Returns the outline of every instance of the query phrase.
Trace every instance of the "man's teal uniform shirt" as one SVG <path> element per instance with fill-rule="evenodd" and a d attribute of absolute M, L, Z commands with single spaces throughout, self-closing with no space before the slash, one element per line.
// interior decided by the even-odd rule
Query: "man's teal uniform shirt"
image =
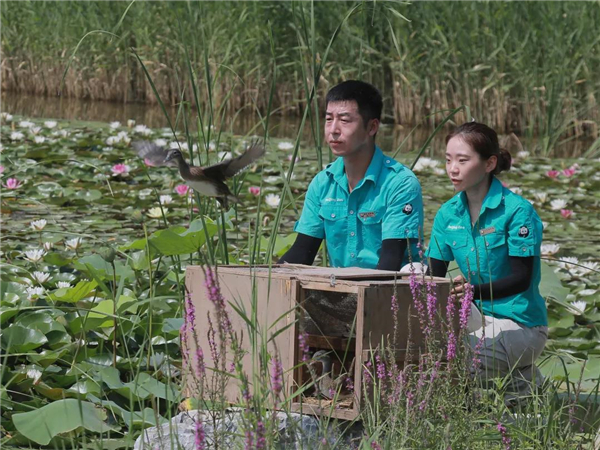
<path fill-rule="evenodd" d="M 510 274 L 509 256 L 526 257 L 534 257 L 533 275 L 530 286 L 526 291 L 508 297 L 481 301 L 484 314 L 500 318 L 508 318 L 528 327 L 543 326 L 547 325 L 547 314 L 545 302 L 539 291 L 541 275 L 540 256 L 543 228 L 540 218 L 531 204 L 522 197 L 505 188 L 497 178 L 493 177 L 491 185 L 482 205 L 478 221 L 472 226 L 465 192 L 460 192 L 442 206 L 436 216 L 426 257 L 447 261 L 455 260 L 466 279 L 472 284 L 489 283 Z"/>
<path fill-rule="evenodd" d="M 418 239 L 422 236 L 423 224 L 423 207 L 421 187 L 415 175 L 407 168 L 382 152 L 380 148 L 376 147 L 370 164 L 364 177 L 350 193 L 342 157 L 330 164 L 313 179 L 308 188 L 302 213 L 294 228 L 296 232 L 317 238 L 325 239 L 331 267 L 353 267 L 376 268 L 383 239 Z M 408 248 L 402 264 L 409 263 L 409 257 L 414 261 L 420 261 L 417 247 L 415 243 Z"/>

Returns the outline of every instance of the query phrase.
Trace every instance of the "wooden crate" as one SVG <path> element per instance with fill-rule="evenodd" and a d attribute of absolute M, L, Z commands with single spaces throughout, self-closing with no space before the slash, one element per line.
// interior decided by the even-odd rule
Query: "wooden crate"
<path fill-rule="evenodd" d="M 332 407 L 330 400 L 318 400 L 307 391 L 307 395 L 294 399 L 291 406 L 293 411 L 323 415 L 352 420 L 361 412 L 361 401 L 363 365 L 370 358 L 370 351 L 394 333 L 394 319 L 391 309 L 391 299 L 394 292 L 398 301 L 398 338 L 395 350 L 397 361 L 403 364 L 407 354 L 406 344 L 410 333 L 412 346 L 411 353 L 416 356 L 423 338 L 414 308 L 409 310 L 413 303 L 407 274 L 356 268 L 330 268 L 296 265 L 272 266 L 269 279 L 269 268 L 264 266 L 220 266 L 217 271 L 222 294 L 225 300 L 250 313 L 254 289 L 256 302 L 256 321 L 261 330 L 267 330 L 267 338 L 282 330 L 269 345 L 269 353 L 279 353 L 286 376 L 284 382 L 289 395 L 310 379 L 306 366 L 293 369 L 302 359 L 298 339 L 305 309 L 297 305 L 308 305 L 312 297 L 347 295 L 356 302 L 356 316 L 353 336 L 331 336 L 327 330 L 307 335 L 311 350 L 324 349 L 331 350 L 337 370 L 349 370 L 355 394 Z M 201 266 L 191 266 L 186 270 L 186 285 L 195 306 L 198 338 L 210 368 L 207 333 L 208 325 L 207 313 L 214 315 L 214 307 L 207 297 L 204 273 Z M 228 306 L 234 330 L 244 333 L 243 348 L 251 351 L 246 322 Z M 449 291 L 449 280 L 435 277 L 438 306 L 444 312 Z M 239 402 L 240 388 L 231 381 L 226 390 L 226 398 L 233 403 Z M 253 371 L 251 354 L 247 354 L 243 361 L 244 371 L 250 375 Z"/>

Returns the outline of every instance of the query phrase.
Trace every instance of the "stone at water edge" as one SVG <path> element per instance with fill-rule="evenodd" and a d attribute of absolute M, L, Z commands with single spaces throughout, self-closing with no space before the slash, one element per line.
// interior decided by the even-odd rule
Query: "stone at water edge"
<path fill-rule="evenodd" d="M 208 412 L 195 410 L 181 413 L 171 420 L 171 424 L 166 423 L 159 427 L 149 427 L 139 436 L 134 445 L 134 450 L 196 450 L 195 441 L 195 423 L 199 414 L 202 421 L 206 442 L 206 448 L 211 448 L 214 433 L 213 420 Z M 278 423 L 279 439 L 274 448 L 280 450 L 314 448 L 319 445 L 320 441 L 323 437 L 320 432 L 319 418 L 314 416 L 292 413 L 276 412 L 276 419 Z M 240 408 L 232 408 L 226 412 L 225 417 L 217 420 L 217 432 L 223 435 L 225 440 L 225 446 L 235 448 L 243 446 L 243 425 Z M 359 443 L 363 435 L 362 423 L 356 422 L 351 427 L 338 444 L 349 444 L 353 441 Z M 333 421 L 329 421 L 327 428 L 327 437 L 330 443 L 334 444 L 340 436 L 340 431 Z"/>

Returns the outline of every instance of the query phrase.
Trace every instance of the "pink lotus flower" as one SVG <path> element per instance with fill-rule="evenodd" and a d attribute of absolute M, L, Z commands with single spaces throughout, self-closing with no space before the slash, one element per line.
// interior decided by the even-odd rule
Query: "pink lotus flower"
<path fill-rule="evenodd" d="M 189 190 L 189 186 L 188 186 L 184 184 L 180 184 L 175 187 L 175 191 L 178 192 L 176 193 L 182 196 L 187 194 Z"/>
<path fill-rule="evenodd" d="M 556 170 L 550 170 L 546 172 L 546 174 L 547 176 L 553 179 L 555 179 L 559 176 L 560 172 Z"/>
<path fill-rule="evenodd" d="M 501 183 L 503 187 L 504 187 L 508 188 L 509 186 L 509 185 L 506 181 L 502 181 Z"/>
<path fill-rule="evenodd" d="M 0 166 L 0 176 L 2 175 L 5 170 L 5 167 L 1 165 Z"/>
<path fill-rule="evenodd" d="M 253 195 L 254 196 L 259 196 L 261 191 L 260 187 L 254 186 L 250 186 L 248 189 L 249 193 Z"/>
<path fill-rule="evenodd" d="M 565 209 L 561 209 L 560 212 L 563 218 L 568 219 L 573 215 L 573 211 L 571 210 Z"/>
<path fill-rule="evenodd" d="M 14 190 L 19 188 L 22 184 L 18 179 L 14 178 L 9 178 L 4 186 L 5 187 L 8 189 Z"/>
<path fill-rule="evenodd" d="M 156 167 L 156 164 L 149 159 L 147 158 L 145 158 L 144 161 L 145 165 L 149 167 Z"/>
<path fill-rule="evenodd" d="M 130 167 L 124 164 L 117 164 L 112 167 L 111 171 L 112 171 L 114 175 L 121 175 L 128 174 L 130 170 Z"/>
<path fill-rule="evenodd" d="M 576 170 L 575 169 L 571 167 L 572 168 L 565 169 L 562 171 L 563 175 L 569 178 L 575 174 L 576 172 Z"/>

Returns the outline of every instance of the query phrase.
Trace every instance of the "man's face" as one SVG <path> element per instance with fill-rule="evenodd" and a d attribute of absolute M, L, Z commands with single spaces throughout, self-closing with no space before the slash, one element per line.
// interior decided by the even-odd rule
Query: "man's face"
<path fill-rule="evenodd" d="M 372 119 L 365 125 L 358 111 L 358 106 L 355 100 L 350 101 L 334 102 L 328 103 L 326 111 L 325 124 L 325 140 L 329 145 L 334 155 L 340 157 L 345 157 L 353 155 L 373 145 L 374 141 L 374 137 L 377 132 L 379 125 L 379 119 Z"/>

